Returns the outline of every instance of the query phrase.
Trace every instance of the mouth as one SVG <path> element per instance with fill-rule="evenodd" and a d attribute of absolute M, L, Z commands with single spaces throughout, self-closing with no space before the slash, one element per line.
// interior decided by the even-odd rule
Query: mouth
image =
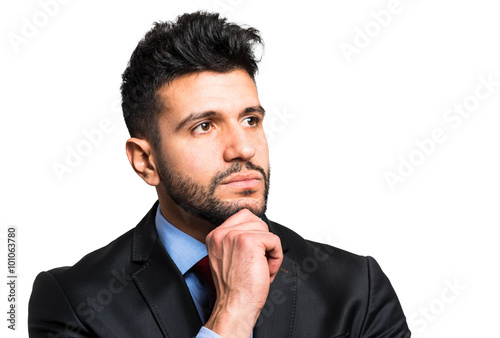
<path fill-rule="evenodd" d="M 220 185 L 236 189 L 245 189 L 243 190 L 252 189 L 256 189 L 259 185 L 261 183 L 262 177 L 261 173 L 253 171 L 247 172 L 241 172 L 232 174 L 225 178 L 221 181 Z"/>

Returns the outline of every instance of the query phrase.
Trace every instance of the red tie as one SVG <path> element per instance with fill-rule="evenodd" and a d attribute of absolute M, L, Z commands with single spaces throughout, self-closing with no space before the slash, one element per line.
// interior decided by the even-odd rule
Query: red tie
<path fill-rule="evenodd" d="M 203 257 L 198 263 L 195 264 L 194 268 L 194 272 L 207 282 L 211 290 L 212 296 L 212 301 L 211 303 L 212 305 L 210 310 L 212 310 L 216 299 L 216 291 L 214 282 L 212 277 L 210 265 L 208 256 Z"/>

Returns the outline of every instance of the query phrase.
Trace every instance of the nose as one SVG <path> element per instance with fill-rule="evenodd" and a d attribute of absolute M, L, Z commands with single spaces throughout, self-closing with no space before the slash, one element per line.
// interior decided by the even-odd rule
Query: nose
<path fill-rule="evenodd" d="M 226 162 L 231 162 L 236 160 L 247 161 L 251 159 L 255 156 L 256 150 L 250 138 L 245 129 L 241 127 L 237 127 L 233 126 L 227 134 L 225 138 L 225 147 L 223 157 Z"/>

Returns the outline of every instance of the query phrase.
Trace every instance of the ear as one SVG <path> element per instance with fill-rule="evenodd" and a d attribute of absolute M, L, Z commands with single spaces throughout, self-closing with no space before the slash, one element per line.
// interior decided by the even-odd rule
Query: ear
<path fill-rule="evenodd" d="M 158 174 L 157 168 L 153 154 L 152 148 L 149 142 L 143 139 L 135 138 L 129 138 L 126 143 L 126 151 L 128 159 L 133 168 L 138 175 L 148 184 L 152 186 L 156 186 L 160 184 L 160 178 Z"/>

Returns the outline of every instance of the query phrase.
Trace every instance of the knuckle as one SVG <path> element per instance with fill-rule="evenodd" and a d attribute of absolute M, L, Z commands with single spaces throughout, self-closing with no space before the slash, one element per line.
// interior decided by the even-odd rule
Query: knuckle
<path fill-rule="evenodd" d="M 243 233 L 236 236 L 235 240 L 235 244 L 239 247 L 242 248 L 253 247 L 254 241 L 252 237 L 248 234 Z"/>
<path fill-rule="evenodd" d="M 213 232 L 211 232 L 206 236 L 205 240 L 207 244 L 212 241 L 213 236 Z"/>
<path fill-rule="evenodd" d="M 269 228 L 267 224 L 264 221 L 260 220 L 259 225 L 262 230 L 266 232 L 269 232 Z"/>
<path fill-rule="evenodd" d="M 272 234 L 273 238 L 277 245 L 279 245 L 281 248 L 281 238 L 278 236 L 274 234 Z"/>
<path fill-rule="evenodd" d="M 218 231 L 218 229 L 215 230 L 211 232 L 211 237 L 210 241 L 214 243 L 221 243 L 224 237 L 226 237 L 223 235 L 225 235 L 223 231 Z"/>

